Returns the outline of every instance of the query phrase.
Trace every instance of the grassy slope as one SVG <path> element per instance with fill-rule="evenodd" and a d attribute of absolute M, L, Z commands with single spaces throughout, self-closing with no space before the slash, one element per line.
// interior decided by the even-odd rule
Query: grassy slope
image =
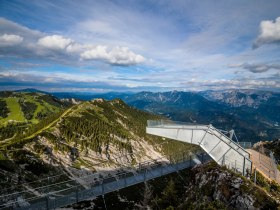
<path fill-rule="evenodd" d="M 0 125 L 5 125 L 11 120 L 18 122 L 22 122 L 26 121 L 26 120 L 20 106 L 19 101 L 19 100 L 23 100 L 27 102 L 33 103 L 37 105 L 37 108 L 34 113 L 33 118 L 29 121 L 34 124 L 35 124 L 39 122 L 40 121 L 36 117 L 39 112 L 46 113 L 55 113 L 60 111 L 60 108 L 46 102 L 46 101 L 39 99 L 39 96 L 42 94 L 37 94 L 31 95 L 28 93 L 15 93 L 11 95 L 12 96 L 2 98 L 7 102 L 7 103 L 9 111 L 10 112 L 7 118 L 1 118 L 0 116 Z"/>
<path fill-rule="evenodd" d="M 9 121 L 10 120 L 12 120 L 20 122 L 26 121 L 25 120 L 24 116 L 20 108 L 20 106 L 18 102 L 18 98 L 15 98 L 9 97 L 4 99 L 6 102 L 8 106 L 8 108 L 10 112 L 7 118 L 0 118 L 0 123 L 3 124 Z"/>

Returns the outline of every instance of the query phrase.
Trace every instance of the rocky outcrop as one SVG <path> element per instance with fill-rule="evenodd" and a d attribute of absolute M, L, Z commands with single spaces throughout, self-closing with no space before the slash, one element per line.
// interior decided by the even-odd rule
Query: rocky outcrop
<path fill-rule="evenodd" d="M 224 168 L 217 166 L 214 162 L 206 165 L 197 167 L 191 170 L 191 178 L 187 185 L 186 198 L 185 203 L 190 203 L 195 206 L 200 207 L 209 203 L 217 201 L 221 203 L 228 209 L 272 209 L 277 206 L 276 201 L 269 197 L 267 193 L 255 185 L 249 180 L 231 171 Z"/>

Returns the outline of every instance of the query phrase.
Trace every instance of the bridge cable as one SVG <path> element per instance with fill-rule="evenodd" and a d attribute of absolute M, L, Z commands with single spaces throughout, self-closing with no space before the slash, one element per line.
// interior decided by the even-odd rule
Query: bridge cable
<path fill-rule="evenodd" d="M 105 208 L 107 210 L 106 201 L 105 203 L 105 198 L 104 193 L 102 196 Z"/>

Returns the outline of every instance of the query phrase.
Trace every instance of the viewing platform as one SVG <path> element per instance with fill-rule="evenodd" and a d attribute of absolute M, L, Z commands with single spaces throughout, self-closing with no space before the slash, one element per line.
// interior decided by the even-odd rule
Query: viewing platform
<path fill-rule="evenodd" d="M 235 169 L 244 175 L 252 173 L 252 162 L 250 158 L 250 153 L 247 151 L 240 145 L 211 125 L 197 125 L 184 123 L 180 122 L 176 122 L 165 120 L 148 120 L 146 131 L 149 134 L 155 135 L 180 141 L 192 144 L 198 145 L 215 161 L 220 165 L 225 165 L 229 168 Z"/>

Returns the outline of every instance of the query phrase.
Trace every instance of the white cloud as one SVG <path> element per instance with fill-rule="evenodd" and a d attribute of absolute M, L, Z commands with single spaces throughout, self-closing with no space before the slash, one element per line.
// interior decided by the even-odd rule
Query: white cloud
<path fill-rule="evenodd" d="M 254 48 L 260 47 L 261 45 L 271 43 L 280 42 L 280 17 L 278 17 L 275 21 L 265 20 L 267 21 L 262 21 L 260 24 L 260 33 L 253 45 Z"/>
<path fill-rule="evenodd" d="M 87 60 L 100 60 L 98 59 L 104 60 L 111 64 L 116 65 L 132 65 L 144 62 L 146 60 L 145 59 L 142 55 L 136 54 L 125 47 L 115 47 L 110 50 L 109 50 L 107 46 L 101 45 L 99 45 L 94 48 L 85 51 L 80 55 L 82 59 Z"/>
<path fill-rule="evenodd" d="M 4 34 L 0 36 L 0 47 L 4 47 L 17 45 L 21 43 L 23 41 L 23 37 L 19 36 L 20 35 L 8 34 Z"/>
<path fill-rule="evenodd" d="M 145 61 L 145 59 L 142 55 L 136 54 L 128 49 L 129 48 L 123 47 L 114 47 L 110 53 L 109 51 L 109 59 L 110 63 L 114 64 L 127 65 L 136 64 L 141 63 Z"/>
<path fill-rule="evenodd" d="M 81 54 L 81 58 L 86 60 L 97 59 L 109 59 L 109 55 L 107 51 L 107 47 L 106 46 L 98 45 L 98 46 L 92 49 L 86 51 Z"/>
<path fill-rule="evenodd" d="M 46 36 L 39 39 L 38 41 L 38 45 L 39 45 L 46 48 L 54 50 L 62 50 L 64 49 L 73 42 L 71 39 L 65 38 L 63 36 L 57 35 L 49 35 L 51 36 Z"/>
<path fill-rule="evenodd" d="M 141 55 L 137 54 L 125 47 L 114 47 L 114 45 L 106 44 L 94 45 L 91 43 L 85 43 L 79 42 L 67 36 L 57 35 L 58 34 L 51 35 L 30 29 L 6 19 L 0 18 L 0 31 L 4 34 L 0 36 L 0 56 L 9 56 L 9 55 L 28 58 L 41 58 L 45 60 L 49 60 L 74 64 L 77 65 L 81 61 L 85 61 L 83 64 L 91 60 L 99 60 L 112 65 L 133 65 L 141 63 L 145 61 L 145 58 Z M 96 27 L 102 23 L 97 22 Z"/>
<path fill-rule="evenodd" d="M 80 53 L 83 48 L 84 48 L 86 47 L 82 45 L 77 43 L 71 43 L 73 44 L 69 44 L 66 48 L 66 51 L 70 53 Z"/>

